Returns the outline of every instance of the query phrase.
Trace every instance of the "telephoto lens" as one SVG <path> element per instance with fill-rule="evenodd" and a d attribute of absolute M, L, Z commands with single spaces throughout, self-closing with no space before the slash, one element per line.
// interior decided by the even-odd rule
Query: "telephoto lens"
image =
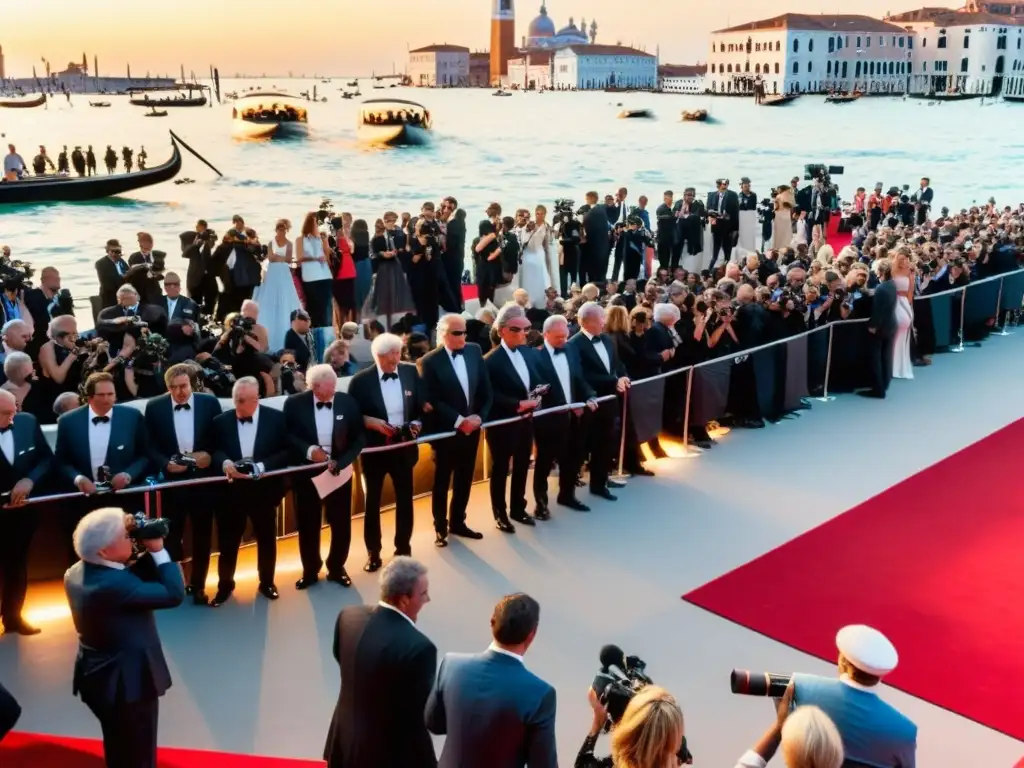
<path fill-rule="evenodd" d="M 768 673 L 758 673 L 745 670 L 737 670 L 733 669 L 730 678 L 731 690 L 733 694 L 779 698 L 783 697 L 789 684 L 792 679 L 791 675 Z"/>

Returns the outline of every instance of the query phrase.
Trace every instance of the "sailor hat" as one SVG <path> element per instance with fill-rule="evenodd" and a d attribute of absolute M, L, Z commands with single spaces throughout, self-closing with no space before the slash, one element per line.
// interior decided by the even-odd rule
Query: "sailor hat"
<path fill-rule="evenodd" d="M 895 669 L 898 663 L 898 654 L 890 640 L 877 630 L 865 625 L 847 625 L 837 633 L 836 644 L 839 651 L 854 667 L 870 675 L 881 677 Z"/>

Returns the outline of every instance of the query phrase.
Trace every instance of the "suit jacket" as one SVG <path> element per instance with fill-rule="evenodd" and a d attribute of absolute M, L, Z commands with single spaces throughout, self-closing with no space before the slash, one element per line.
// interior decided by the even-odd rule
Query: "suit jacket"
<path fill-rule="evenodd" d="M 183 294 L 179 294 L 173 312 L 169 312 L 169 299 L 165 295 L 161 297 L 161 302 L 158 306 L 162 309 L 168 322 L 175 320 L 192 321 L 198 322 L 199 318 L 200 310 L 197 303 Z"/>
<path fill-rule="evenodd" d="M 110 412 L 110 436 L 105 463 L 114 475 L 124 472 L 131 476 L 133 485 L 143 480 L 149 467 L 148 437 L 142 412 L 127 406 L 115 405 Z M 55 467 L 62 482 L 73 487 L 75 478 L 80 474 L 94 481 L 90 450 L 89 435 L 91 412 L 87 404 L 64 414 L 58 419 L 55 458 Z"/>
<path fill-rule="evenodd" d="M 607 370 L 594 348 L 594 343 L 581 331 L 573 336 L 568 343 L 576 348 L 581 359 L 583 376 L 594 391 L 600 396 L 615 394 L 618 380 L 627 374 L 618 356 L 613 343 L 607 334 L 602 333 L 600 339 L 607 353 L 611 368 L 611 373 Z"/>
<path fill-rule="evenodd" d="M 380 381 L 380 370 L 374 365 L 355 374 L 350 381 L 348 393 L 354 398 L 363 415 L 388 421 L 388 415 L 381 390 Z M 424 400 L 422 392 L 422 385 L 415 365 L 408 363 L 400 363 L 397 370 L 404 395 L 404 423 L 421 419 Z M 378 432 L 371 430 L 366 430 L 366 445 L 370 448 L 387 444 L 386 438 Z"/>
<path fill-rule="evenodd" d="M 563 349 L 569 367 L 570 381 L 570 398 L 567 402 L 550 354 L 545 346 L 538 348 L 535 358 L 537 378 L 542 382 L 550 385 L 550 389 L 542 398 L 540 409 L 546 409 L 566 405 L 572 402 L 585 402 L 597 395 L 584 376 L 578 348 L 566 344 Z M 553 416 L 538 419 L 536 426 L 548 424 Z"/>
<path fill-rule="evenodd" d="M 587 241 L 583 248 L 590 254 L 601 255 L 608 253 L 610 248 L 610 234 L 608 212 L 604 204 L 595 206 L 587 211 L 582 221 L 582 225 Z"/>
<path fill-rule="evenodd" d="M 251 458 L 242 456 L 238 433 L 237 415 L 234 409 L 226 411 L 215 417 L 212 423 L 213 442 L 215 446 L 214 465 L 220 471 L 226 460 L 237 461 L 246 458 L 264 464 L 264 470 L 269 471 L 284 468 L 288 463 L 288 449 L 284 416 L 282 412 L 270 407 L 260 405 L 258 413 L 257 431 Z"/>
<path fill-rule="evenodd" d="M 185 590 L 180 567 L 172 561 L 154 568 L 148 554 L 133 568 L 120 569 L 79 561 L 66 572 L 64 579 L 65 590 L 75 627 L 79 637 L 79 648 L 73 675 L 73 695 L 80 695 L 84 702 L 105 705 L 136 702 L 160 697 L 172 684 L 152 611 L 177 606 L 183 601 Z"/>
<path fill-rule="evenodd" d="M 457 264 L 462 268 L 465 256 L 466 229 L 465 220 L 454 215 L 447 222 L 445 237 L 445 246 L 443 258 L 446 263 Z M 452 288 L 457 289 L 458 285 Z"/>
<path fill-rule="evenodd" d="M 355 399 L 347 393 L 335 392 L 332 413 L 333 432 L 330 456 L 341 469 L 352 464 L 366 443 L 366 431 L 364 427 L 362 414 Z M 290 463 L 293 467 L 310 463 L 307 455 L 311 446 L 320 446 L 315 417 L 314 395 L 311 390 L 289 396 L 286 400 L 283 411 L 289 441 Z"/>
<path fill-rule="evenodd" d="M 485 367 L 483 354 L 478 344 L 466 343 L 463 353 L 467 375 L 469 394 L 469 402 L 455 373 L 452 359 L 444 347 L 438 347 L 420 359 L 424 398 L 433 406 L 433 412 L 430 416 L 430 430 L 436 432 L 453 431 L 457 418 L 476 414 L 485 422 L 491 411 L 493 395 L 489 376 Z"/>
<path fill-rule="evenodd" d="M 492 648 L 480 654 L 446 654 L 442 660 L 435 685 L 428 700 L 425 713 L 427 726 L 434 734 L 447 735 L 439 762 L 439 768 L 540 768 L 556 768 L 558 764 L 555 735 L 556 696 L 554 688 L 528 670 L 521 661 Z"/>
<path fill-rule="evenodd" d="M 883 336 L 889 336 L 894 334 L 896 330 L 895 310 L 897 301 L 897 291 L 894 280 L 890 279 L 879 284 L 873 295 L 872 313 L 868 324 L 869 328 L 875 329 L 876 334 Z"/>
<path fill-rule="evenodd" d="M 47 476 L 52 466 L 53 455 L 49 445 L 42 433 L 39 423 L 33 415 L 25 413 L 18 413 L 14 416 L 11 428 L 14 441 L 14 459 L 12 466 L 0 450 L 0 492 L 9 492 L 17 482 L 23 478 L 29 478 L 37 487 L 41 480 Z"/>
<path fill-rule="evenodd" d="M 13 729 L 21 715 L 22 710 L 19 704 L 3 685 L 0 685 L 0 742 Z"/>
<path fill-rule="evenodd" d="M 504 346 L 500 343 L 484 356 L 485 367 L 489 376 L 493 397 L 490 418 L 495 421 L 518 416 L 519 402 L 528 399 L 529 391 L 538 384 L 534 366 L 535 360 L 529 347 L 524 344 L 517 348 L 526 363 L 529 374 L 529 387 L 525 387 Z"/>
<path fill-rule="evenodd" d="M 147 400 L 145 411 L 145 420 L 149 437 L 149 455 L 155 471 L 164 471 L 172 455 L 180 452 L 174 424 L 174 403 L 169 393 Z M 191 413 L 194 426 L 193 451 L 205 451 L 213 455 L 215 448 L 214 444 L 213 423 L 214 419 L 222 414 L 223 410 L 219 401 L 214 395 L 194 392 Z M 165 480 L 185 479 L 192 472 L 181 475 L 170 475 Z M 210 471 L 192 470 L 196 473 L 210 474 Z"/>
<path fill-rule="evenodd" d="M 435 645 L 403 615 L 391 609 L 378 606 L 351 606 L 342 610 L 336 622 L 333 651 L 340 668 L 341 688 L 326 741 L 324 756 L 329 768 L 434 768 L 437 764 L 432 741 L 424 723 L 424 708 L 434 680 L 437 656 Z"/>
<path fill-rule="evenodd" d="M 716 226 L 732 230 L 738 230 L 739 222 L 739 199 L 737 193 L 731 190 L 727 190 L 724 194 L 723 206 L 722 207 L 728 219 L 712 226 Z M 718 192 L 715 191 L 708 194 L 706 202 L 706 206 L 708 213 L 719 210 L 718 201 Z"/>
<path fill-rule="evenodd" d="M 95 266 L 99 283 L 99 296 L 101 308 L 111 307 L 117 304 L 116 291 L 124 282 L 124 275 L 128 270 L 128 264 L 122 259 L 118 261 L 122 271 L 118 272 L 118 265 L 107 256 L 104 256 L 95 262 Z"/>
<path fill-rule="evenodd" d="M 109 342 L 114 356 L 118 353 L 123 342 L 127 326 L 115 322 L 118 318 L 125 317 L 125 311 L 120 305 L 114 305 L 102 309 L 97 316 L 96 331 L 98 335 Z M 167 323 L 166 311 L 159 306 L 140 302 L 135 313 L 155 332 L 161 332 L 161 327 L 165 332 Z"/>
<path fill-rule="evenodd" d="M 150 254 L 150 261 L 146 260 L 140 250 L 131 254 L 128 260 L 129 266 L 140 264 L 144 264 L 151 265 L 155 263 L 166 263 L 166 253 L 158 250 L 153 250 Z"/>
<path fill-rule="evenodd" d="M 846 759 L 867 766 L 884 766 L 888 768 L 915 768 L 917 727 L 913 722 L 878 696 L 877 692 L 855 688 L 841 680 L 797 673 L 794 677 L 795 689 L 794 706 L 815 705 L 821 708 L 835 724 L 841 734 Z"/>
<path fill-rule="evenodd" d="M 207 275 L 210 265 L 213 249 L 211 244 L 207 243 L 200 244 L 195 242 L 196 232 L 183 233 L 179 237 L 182 244 L 182 257 L 188 260 L 188 266 L 186 276 L 186 290 L 190 293 L 196 293 L 201 287 L 204 279 Z"/>

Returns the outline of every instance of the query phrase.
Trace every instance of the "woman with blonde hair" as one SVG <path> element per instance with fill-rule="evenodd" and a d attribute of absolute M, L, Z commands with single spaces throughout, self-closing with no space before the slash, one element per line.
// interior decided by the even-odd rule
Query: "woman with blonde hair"
<path fill-rule="evenodd" d="M 792 212 L 796 205 L 795 198 L 792 188 L 788 185 L 782 185 L 777 189 L 774 201 L 775 214 L 773 223 L 772 248 L 779 249 L 788 247 L 793 238 L 793 225 Z"/>
<path fill-rule="evenodd" d="M 267 256 L 264 276 L 261 285 L 257 286 L 252 297 L 260 307 L 268 334 L 269 345 L 276 350 L 282 347 L 289 326 L 291 313 L 301 305 L 291 270 L 294 256 L 293 245 L 287 236 L 292 226 L 287 219 L 279 219 L 275 225 L 275 236 L 267 244 Z"/>
<path fill-rule="evenodd" d="M 787 768 L 841 768 L 844 760 L 844 752 L 841 737 L 835 725 L 825 712 L 816 706 L 803 706 L 792 709 L 794 687 L 791 683 L 776 708 L 776 720 L 756 745 L 746 752 L 737 763 L 735 768 L 764 768 L 780 748 Z"/>
<path fill-rule="evenodd" d="M 901 248 L 897 250 L 892 260 L 892 279 L 895 283 L 897 294 L 897 301 L 895 313 L 897 327 L 894 342 L 892 378 L 913 379 L 913 368 L 911 352 L 911 341 L 914 318 L 913 302 L 915 287 L 915 269 L 912 263 L 909 252 Z"/>
<path fill-rule="evenodd" d="M 680 706 L 672 695 L 662 688 L 652 685 L 644 688 L 631 699 L 618 723 L 614 727 L 611 737 L 611 756 L 603 758 L 596 757 L 593 752 L 598 736 L 608 720 L 608 712 L 592 688 L 587 694 L 594 713 L 591 729 L 574 763 L 574 768 L 677 768 L 680 764 L 692 764 L 692 758 L 686 746 L 683 715 Z"/>

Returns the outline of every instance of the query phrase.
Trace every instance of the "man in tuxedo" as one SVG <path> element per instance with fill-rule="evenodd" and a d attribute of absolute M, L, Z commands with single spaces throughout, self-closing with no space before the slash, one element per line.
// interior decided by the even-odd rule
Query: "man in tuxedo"
<path fill-rule="evenodd" d="M 137 236 L 139 247 L 139 251 L 132 253 L 129 258 L 128 262 L 129 266 L 141 264 L 151 267 L 155 265 L 159 267 L 165 263 L 166 259 L 166 253 L 162 251 L 158 251 L 153 249 L 154 242 L 151 234 L 144 232 L 139 232 Z"/>
<path fill-rule="evenodd" d="M 548 479 L 553 466 L 557 463 L 559 467 L 557 502 L 561 505 L 580 511 L 589 511 L 589 507 L 575 498 L 575 484 L 582 461 L 584 447 L 580 442 L 581 432 L 579 419 L 583 416 L 583 408 L 540 416 L 534 423 L 536 455 L 533 479 L 533 493 L 536 504 L 534 515 L 539 521 L 551 518 L 548 500 Z M 567 344 L 569 333 L 568 324 L 564 316 L 552 315 L 546 319 L 543 327 L 544 343 L 537 356 L 536 372 L 539 380 L 551 386 L 542 397 L 541 408 L 545 410 L 574 403 L 586 402 L 588 411 L 594 412 L 598 407 L 594 392 L 584 377 L 578 349 Z"/>
<path fill-rule="evenodd" d="M 215 233 L 208 229 L 206 220 L 199 220 L 194 231 L 182 233 L 179 238 L 183 258 L 187 260 L 186 289 L 189 296 L 201 307 L 203 312 L 212 315 L 215 308 L 218 291 L 216 276 L 212 267 L 213 248 L 216 241 Z"/>
<path fill-rule="evenodd" d="M 606 314 L 604 308 L 595 302 L 587 302 L 580 307 L 577 315 L 581 330 L 569 340 L 579 354 L 583 376 L 598 397 L 614 394 L 622 394 L 629 388 L 630 382 L 610 338 L 603 332 Z M 609 473 L 613 458 L 615 443 L 613 438 L 616 412 L 619 407 L 617 400 L 601 402 L 596 411 L 584 414 L 582 430 L 585 435 L 584 444 L 590 446 L 589 478 L 591 494 L 613 502 L 616 498 L 609 490 Z"/>
<path fill-rule="evenodd" d="M 211 260 L 222 277 L 225 285 L 225 292 L 219 299 L 217 310 L 217 317 L 220 321 L 228 314 L 239 311 L 244 301 L 251 299 L 255 288 L 261 284 L 261 264 L 247 245 L 247 239 L 244 230 L 233 229 L 226 232 L 222 242 L 214 252 Z"/>
<path fill-rule="evenodd" d="M 527 595 L 520 593 L 504 597 L 495 607 L 491 620 L 492 642 L 485 652 L 477 654 L 447 653 L 442 660 L 435 685 L 427 701 L 425 716 L 427 726 L 432 733 L 447 736 L 438 765 L 442 768 L 554 768 L 558 765 L 555 734 L 556 690 L 525 667 L 524 657 L 535 639 L 539 623 L 539 603 Z"/>
<path fill-rule="evenodd" d="M 271 601 L 280 597 L 274 582 L 276 564 L 276 513 L 283 494 L 282 480 L 278 477 L 263 477 L 264 473 L 286 467 L 288 458 L 285 420 L 280 411 L 259 404 L 259 382 L 253 377 L 242 377 L 235 382 L 232 392 L 234 408 L 217 416 L 212 422 L 213 442 L 216 447 L 213 463 L 228 477 L 231 487 L 225 492 L 231 503 L 223 505 L 217 516 L 217 525 L 220 554 L 218 565 L 218 590 L 210 605 L 217 608 L 229 599 L 235 587 L 234 578 L 239 549 L 245 529 L 246 517 L 251 521 L 256 540 L 259 584 L 258 592 Z"/>
<path fill-rule="evenodd" d="M 176 272 L 167 272 L 163 279 L 164 294 L 161 308 L 166 316 L 166 321 L 155 330 L 160 333 L 166 333 L 167 324 L 172 321 L 179 320 L 186 324 L 196 324 L 192 332 L 196 333 L 198 329 L 200 309 L 197 303 L 190 298 L 181 294 L 181 279 Z"/>
<path fill-rule="evenodd" d="M 685 350 L 682 337 L 677 328 L 681 318 L 681 308 L 674 302 L 655 304 L 652 311 L 654 321 L 644 335 L 644 341 L 648 354 L 660 357 L 662 371 L 676 370 L 685 366 Z M 674 434 L 682 435 L 685 421 L 685 401 L 686 377 L 681 375 L 666 377 L 663 411 L 663 422 L 665 429 Z"/>
<path fill-rule="evenodd" d="M 734 235 L 738 232 L 739 204 L 738 195 L 728 189 L 729 179 L 720 179 L 716 181 L 717 192 L 709 193 L 707 200 L 707 214 L 711 221 L 713 248 L 709 269 L 713 269 L 721 250 L 724 263 L 728 263 L 734 243 Z"/>
<path fill-rule="evenodd" d="M 674 272 L 680 265 L 684 251 L 687 255 L 694 256 L 702 253 L 704 245 L 704 228 L 707 215 L 703 202 L 696 200 L 696 193 L 695 188 L 689 187 L 684 190 L 683 199 L 676 202 L 673 208 L 676 228 L 670 268 Z"/>
<path fill-rule="evenodd" d="M 143 540 L 146 553 L 134 567 L 126 567 L 133 555 L 133 545 L 127 534 L 125 514 L 119 509 L 107 508 L 91 512 L 75 527 L 74 546 L 79 559 L 65 574 L 64 585 L 79 643 L 73 678 L 73 694 L 78 695 L 101 724 L 106 764 L 112 768 L 156 768 L 159 699 L 171 685 L 170 673 L 161 646 L 153 611 L 179 606 L 184 598 L 184 585 L 180 569 L 171 559 L 160 538 Z"/>
<path fill-rule="evenodd" d="M 586 192 L 586 202 L 589 208 L 584 215 L 582 223 L 584 238 L 580 268 L 580 283 L 592 282 L 602 286 L 606 279 L 610 249 L 610 226 L 606 206 L 597 204 L 598 196 L 596 192 Z"/>
<path fill-rule="evenodd" d="M 930 187 L 930 179 L 925 177 L 920 180 L 920 188 L 914 194 L 911 199 L 915 206 L 915 210 L 916 214 L 915 219 L 916 226 L 923 226 L 929 218 L 931 205 L 933 198 L 933 191 Z"/>
<path fill-rule="evenodd" d="M 540 397 L 531 397 L 531 391 L 537 382 L 531 361 L 534 352 L 526 343 L 526 335 L 531 327 L 524 309 L 516 304 L 506 304 L 499 312 L 494 325 L 502 342 L 483 358 L 494 396 L 490 416 L 495 421 L 530 415 L 541 403 Z M 526 510 L 526 485 L 533 440 L 533 424 L 531 418 L 522 418 L 517 421 L 487 429 L 486 438 L 492 459 L 489 485 L 491 505 L 497 528 L 506 533 L 516 533 L 510 519 L 531 527 L 536 523 Z M 511 484 L 508 503 L 505 497 L 511 463 Z"/>
<path fill-rule="evenodd" d="M 873 295 L 872 310 L 868 325 L 867 353 L 871 386 L 869 390 L 857 393 L 863 396 L 875 398 L 884 398 L 892 379 L 894 340 L 897 327 L 895 316 L 897 297 L 897 290 L 891 274 L 891 264 L 888 259 L 878 259 L 873 266 L 876 274 L 880 282 Z"/>
<path fill-rule="evenodd" d="M 138 338 L 139 332 L 137 327 L 139 323 L 144 323 L 151 329 L 155 331 L 162 327 L 166 329 L 167 317 L 163 309 L 159 306 L 141 303 L 138 292 L 130 285 L 122 285 L 116 291 L 117 305 L 104 308 L 97 316 L 96 330 L 98 335 L 108 341 L 115 354 L 121 347 L 126 333 L 130 332 Z"/>
<path fill-rule="evenodd" d="M 0 389 L 0 503 L 4 507 L 0 512 L 0 579 L 2 586 L 0 593 L 0 615 L 5 633 L 28 635 L 38 634 L 39 630 L 26 623 L 21 616 L 28 585 L 27 564 L 30 541 L 38 522 L 37 513 L 34 507 L 23 507 L 32 491 L 48 473 L 52 464 L 52 452 L 35 417 L 26 413 L 17 413 L 17 403 L 13 393 Z"/>
<path fill-rule="evenodd" d="M 492 395 L 490 380 L 479 345 L 466 342 L 466 320 L 456 313 L 441 316 L 437 329 L 438 347 L 423 357 L 420 362 L 425 400 L 433 406 L 428 424 L 433 432 L 456 432 L 455 436 L 433 443 L 435 463 L 432 503 L 436 547 L 446 547 L 449 534 L 471 539 L 481 539 L 483 534 L 472 530 L 466 525 L 466 510 L 470 496 L 482 424 L 487 419 L 491 409 Z M 448 502 L 449 486 L 452 491 L 450 508 Z"/>
<path fill-rule="evenodd" d="M 462 295 L 462 276 L 464 269 L 466 233 L 465 212 L 459 210 L 456 198 L 449 196 L 442 201 L 439 217 L 445 226 L 444 249 L 442 256 L 442 264 L 453 303 L 452 311 L 457 312 L 461 311 L 464 305 Z"/>
<path fill-rule="evenodd" d="M 657 225 L 656 231 L 657 253 L 659 268 L 666 270 L 670 269 L 674 270 L 673 258 L 675 239 L 675 217 L 673 211 L 674 192 L 668 189 L 664 194 L 662 204 L 657 208 L 655 213 Z"/>
<path fill-rule="evenodd" d="M 373 340 L 370 350 L 376 364 L 359 372 L 350 380 L 348 393 L 357 401 L 367 431 L 366 446 L 372 448 L 395 445 L 417 438 L 422 428 L 423 400 L 420 381 L 415 364 L 401 363 L 402 339 L 394 334 L 384 333 Z M 396 506 L 395 556 L 409 555 L 411 551 L 410 541 L 413 530 L 413 469 L 418 460 L 418 445 L 412 444 L 384 451 L 362 454 L 361 463 L 366 486 L 364 538 L 369 557 L 363 569 L 368 572 L 378 571 L 382 565 L 380 515 L 381 495 L 385 476 L 390 475 L 394 489 Z"/>
<path fill-rule="evenodd" d="M 434 681 L 437 656 L 435 645 L 415 626 L 419 613 L 430 600 L 427 568 L 408 557 L 398 556 L 380 574 L 380 597 L 377 606 L 348 606 L 340 612 L 335 626 L 333 653 L 339 665 L 341 681 L 340 692 L 327 737 L 323 755 L 328 768 L 435 768 L 437 763 L 431 738 L 424 722 L 424 709 Z"/>
<path fill-rule="evenodd" d="M 119 241 L 115 239 L 109 239 L 106 244 L 106 255 L 98 260 L 95 264 L 99 285 L 99 299 L 101 308 L 111 307 L 117 303 L 116 292 L 123 283 L 129 267 L 122 257 L 122 251 Z"/>
<path fill-rule="evenodd" d="M 312 366 L 305 376 L 309 390 L 287 397 L 283 411 L 289 441 L 292 467 L 331 461 L 339 472 L 351 466 L 366 443 L 362 414 L 355 399 L 349 394 L 336 391 L 338 378 L 331 366 L 325 364 Z M 292 475 L 295 499 L 300 555 L 303 567 L 302 577 L 296 582 L 296 589 L 305 589 L 317 582 L 323 563 L 320 548 L 322 523 L 326 509 L 326 518 L 331 530 L 330 550 L 327 559 L 327 580 L 349 588 L 352 583 L 345 567 L 351 540 L 351 504 L 353 488 L 351 478 L 322 499 L 313 483 L 313 477 L 325 471 L 320 467 Z"/>
<path fill-rule="evenodd" d="M 213 420 L 223 412 L 220 403 L 214 395 L 194 392 L 191 383 L 192 367 L 185 364 L 176 364 L 167 369 L 164 375 L 168 393 L 148 400 L 145 409 L 145 420 L 149 437 L 149 454 L 153 468 L 162 473 L 166 482 L 171 482 L 212 476 Z M 213 510 L 219 508 L 223 499 L 221 484 L 205 484 L 161 491 L 162 513 L 170 522 L 170 533 L 166 541 L 167 550 L 175 562 L 182 562 L 184 555 L 183 541 L 186 518 L 190 519 L 192 536 L 190 585 L 187 590 L 196 605 L 208 604 L 205 588 L 211 555 Z"/>

